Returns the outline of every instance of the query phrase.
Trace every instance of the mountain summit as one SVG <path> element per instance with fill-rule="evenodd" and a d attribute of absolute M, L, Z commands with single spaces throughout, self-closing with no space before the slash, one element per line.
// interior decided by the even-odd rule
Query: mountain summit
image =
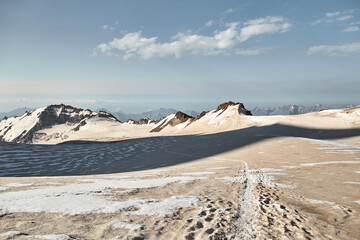
<path fill-rule="evenodd" d="M 0 140 L 12 142 L 27 143 L 31 143 L 36 135 L 35 133 L 39 130 L 61 124 L 66 124 L 73 127 L 72 131 L 77 131 L 82 126 L 86 124 L 86 120 L 96 118 L 113 121 L 119 121 L 114 116 L 106 112 L 101 111 L 99 112 L 94 112 L 88 109 L 82 109 L 73 107 L 68 105 L 61 104 L 59 105 L 51 105 L 44 108 L 39 108 L 33 111 L 26 113 L 20 117 L 5 118 L 0 123 Z"/>

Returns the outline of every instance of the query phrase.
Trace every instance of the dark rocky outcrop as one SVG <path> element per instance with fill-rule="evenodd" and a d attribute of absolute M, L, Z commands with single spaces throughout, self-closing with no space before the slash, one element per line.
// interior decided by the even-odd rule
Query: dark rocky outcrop
<path fill-rule="evenodd" d="M 195 118 L 186 114 L 182 112 L 178 111 L 174 116 L 174 117 L 167 121 L 165 121 L 161 124 L 155 128 L 150 131 L 151 132 L 158 132 L 165 128 L 165 127 L 169 125 L 171 126 L 175 126 L 181 123 L 183 123 L 189 120 L 190 118 L 190 122 L 194 121 Z"/>
<path fill-rule="evenodd" d="M 141 118 L 141 119 L 137 121 L 130 119 L 126 122 L 129 123 L 137 125 L 141 125 L 154 124 L 158 123 L 161 119 L 159 120 L 152 120 L 148 118 Z"/>
<path fill-rule="evenodd" d="M 208 113 L 208 111 L 204 111 L 202 112 L 197 116 L 195 120 L 198 120 L 204 116 Z"/>
<path fill-rule="evenodd" d="M 215 111 L 216 112 L 221 111 L 219 115 L 223 112 L 230 106 L 240 105 L 239 106 L 239 113 L 241 113 L 247 115 L 252 115 L 251 112 L 252 111 L 247 110 L 244 106 L 244 104 L 239 102 L 235 103 L 235 102 L 230 101 L 219 105 Z"/>

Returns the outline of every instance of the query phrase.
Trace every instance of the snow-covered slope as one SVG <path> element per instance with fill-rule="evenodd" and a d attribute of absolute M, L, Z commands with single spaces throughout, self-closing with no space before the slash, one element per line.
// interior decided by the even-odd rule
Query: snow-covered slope
<path fill-rule="evenodd" d="M 82 109 L 76 108 L 62 104 L 58 105 L 51 105 L 44 108 L 39 108 L 31 112 L 26 112 L 23 116 L 19 117 L 4 118 L 0 123 L 0 140 L 9 142 L 28 143 L 33 142 L 35 136 L 37 138 L 36 132 L 42 129 L 52 127 L 61 124 L 66 124 L 70 127 L 72 131 L 78 131 L 83 126 L 92 118 L 98 118 L 103 120 L 118 121 L 115 117 L 108 113 L 102 112 L 97 113 L 87 109 Z"/>
<path fill-rule="evenodd" d="M 235 103 L 230 101 L 222 104 L 218 106 L 215 110 L 208 112 L 203 112 L 195 118 L 187 115 L 181 112 L 175 113 L 177 114 L 172 114 L 161 120 L 151 132 L 176 133 L 193 133 L 210 131 L 212 132 L 218 130 L 230 130 L 235 127 L 235 129 L 240 120 L 238 118 L 242 115 L 251 115 L 251 112 L 246 109 L 242 103 Z"/>

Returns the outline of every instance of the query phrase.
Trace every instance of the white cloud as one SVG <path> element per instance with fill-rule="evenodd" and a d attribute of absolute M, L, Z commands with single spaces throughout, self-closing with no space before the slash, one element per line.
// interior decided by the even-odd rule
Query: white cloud
<path fill-rule="evenodd" d="M 355 16 L 350 15 L 346 15 L 341 17 L 336 18 L 336 20 L 341 21 L 343 21 L 348 20 L 353 18 Z"/>
<path fill-rule="evenodd" d="M 226 14 L 234 12 L 234 9 L 229 9 L 225 11 Z"/>
<path fill-rule="evenodd" d="M 101 30 L 105 30 L 104 31 L 108 29 L 109 27 L 109 25 L 103 25 L 101 28 L 103 29 Z"/>
<path fill-rule="evenodd" d="M 208 21 L 205 25 L 208 27 L 212 26 L 214 23 L 214 22 L 210 20 L 211 21 Z"/>
<path fill-rule="evenodd" d="M 343 30 L 343 32 L 355 32 L 360 30 L 360 28 L 357 26 L 351 26 Z"/>
<path fill-rule="evenodd" d="M 170 39 L 173 41 L 161 43 L 157 41 L 157 37 L 146 38 L 141 35 L 141 31 L 137 32 L 127 33 L 121 38 L 115 38 L 111 41 L 107 43 L 102 43 L 97 46 L 97 51 L 111 56 L 115 51 L 120 53 L 125 60 L 133 57 L 136 58 L 148 59 L 156 57 L 166 57 L 173 56 L 177 58 L 186 55 L 223 55 L 253 53 L 248 55 L 253 55 L 264 51 L 251 49 L 245 50 L 237 47 L 239 44 L 246 41 L 250 38 L 254 36 L 265 34 L 283 33 L 290 29 L 291 25 L 287 20 L 282 17 L 276 16 L 268 16 L 268 17 L 251 20 L 244 23 L 235 22 L 226 24 L 227 29 L 220 31 L 216 31 L 210 36 L 194 34 L 192 32 L 178 33 Z"/>
<path fill-rule="evenodd" d="M 310 55 L 316 54 L 334 56 L 342 55 L 342 56 L 353 53 L 360 53 L 360 42 L 352 42 L 354 43 L 350 43 L 335 45 L 325 45 L 313 46 L 309 48 L 307 54 Z"/>
<path fill-rule="evenodd" d="M 244 55 L 246 56 L 259 55 L 269 51 L 270 50 L 276 48 L 274 47 L 265 47 L 263 48 L 256 48 L 240 49 L 236 49 L 235 52 L 236 55 Z"/>
<path fill-rule="evenodd" d="M 330 12 L 326 13 L 327 18 L 328 17 L 332 17 L 337 16 L 341 14 L 342 13 L 338 11 L 336 12 Z"/>
<path fill-rule="evenodd" d="M 344 11 L 330 12 L 326 13 L 324 17 L 313 22 L 312 25 L 314 25 L 322 23 L 331 23 L 337 21 L 345 21 L 353 18 L 354 16 L 348 14 L 353 14 L 355 11 L 355 9 L 351 9 L 351 10 Z"/>
<path fill-rule="evenodd" d="M 104 25 L 100 28 L 104 31 L 111 31 L 115 30 L 115 26 L 119 24 L 119 22 L 114 22 L 113 24 L 109 25 Z"/>

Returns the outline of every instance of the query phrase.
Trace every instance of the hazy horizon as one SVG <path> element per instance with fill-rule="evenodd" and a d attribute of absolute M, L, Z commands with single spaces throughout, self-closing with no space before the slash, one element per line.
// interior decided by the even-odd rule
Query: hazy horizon
<path fill-rule="evenodd" d="M 138 114 L 150 111 L 158 110 L 162 108 L 167 109 L 173 109 L 181 111 L 194 111 L 199 113 L 203 111 L 207 111 L 215 109 L 218 105 L 224 102 L 231 101 L 238 102 L 230 99 L 222 102 L 214 103 L 204 103 L 202 104 L 198 103 L 199 107 L 195 108 L 186 108 L 186 105 L 179 104 L 169 105 L 156 105 L 151 108 L 147 108 L 141 107 L 140 108 L 136 107 L 136 103 L 132 103 L 128 108 L 120 107 L 116 108 L 108 107 L 104 107 L 100 102 L 96 104 L 92 103 L 92 104 L 85 103 L 71 104 L 63 102 L 54 102 L 44 105 L 35 105 L 31 107 L 25 105 L 17 107 L 4 111 L 0 109 L 0 113 L 5 113 L 24 108 L 34 109 L 51 105 L 56 105 L 61 104 L 70 105 L 78 108 L 89 109 L 93 111 L 100 109 L 105 109 L 111 112 L 122 112 L 126 114 Z M 317 104 L 323 105 L 329 108 L 343 108 L 347 106 L 354 105 L 356 106 L 360 104 L 356 103 L 336 104 L 311 103 L 307 104 L 292 103 L 278 104 L 260 104 L 262 103 L 254 104 L 247 104 L 242 102 L 249 111 L 257 107 L 262 108 L 274 108 L 286 106 L 294 104 L 294 105 L 311 107 Z M 203 108 L 200 107 L 203 106 Z"/>

